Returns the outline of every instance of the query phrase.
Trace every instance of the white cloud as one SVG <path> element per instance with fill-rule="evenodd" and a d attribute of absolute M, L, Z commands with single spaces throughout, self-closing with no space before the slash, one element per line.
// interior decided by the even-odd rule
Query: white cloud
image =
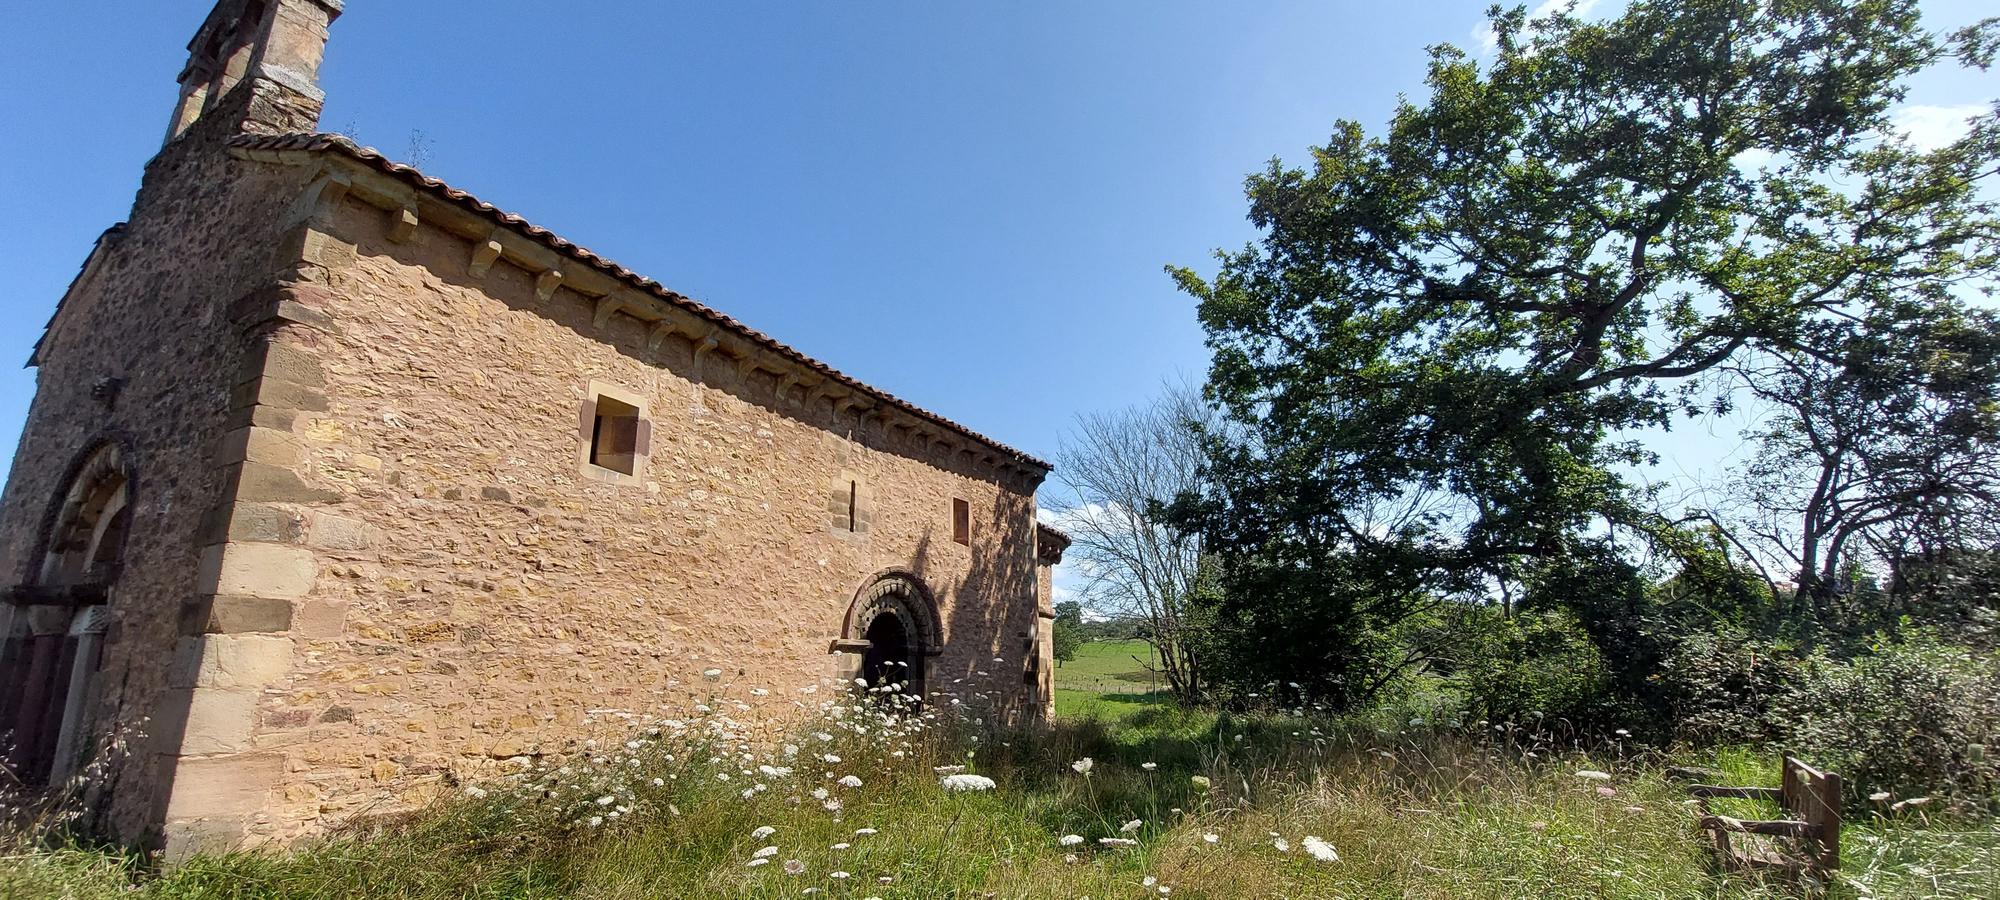
<path fill-rule="evenodd" d="M 1479 54 L 1483 56 L 1491 54 L 1497 48 L 1497 38 L 1488 21 L 1483 20 L 1472 29 L 1471 36 Z M 1528 16 L 1530 22 L 1544 19 L 1563 10 L 1570 0 L 1544 0 L 1529 11 Z M 1602 0 L 1577 0 L 1572 14 L 1579 18 L 1587 18 Z"/>
<path fill-rule="evenodd" d="M 1967 104 L 1948 106 L 1909 104 L 1894 110 L 1891 114 L 1892 127 L 1906 136 L 1917 149 L 1924 151 L 1934 150 L 1949 144 L 1961 137 L 1969 130 L 1968 120 L 1988 112 L 1988 108 L 1980 104 Z"/>

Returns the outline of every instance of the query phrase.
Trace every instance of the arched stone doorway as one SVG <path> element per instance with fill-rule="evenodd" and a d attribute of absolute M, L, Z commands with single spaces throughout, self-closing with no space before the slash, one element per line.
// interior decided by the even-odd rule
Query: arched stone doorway
<path fill-rule="evenodd" d="M 861 679 L 869 689 L 899 683 L 901 693 L 922 699 L 929 660 L 941 652 L 942 636 L 936 607 L 928 588 L 914 574 L 894 570 L 874 576 L 857 594 L 844 620 L 841 639 L 836 641 L 834 650 L 850 654 L 851 677 Z"/>
<path fill-rule="evenodd" d="M 130 479 L 117 445 L 103 444 L 84 457 L 50 520 L 43 558 L 31 583 L 10 593 L 3 617 L 5 644 L 0 646 L 0 732 L 5 764 L 19 782 L 34 785 L 61 782 L 72 773 L 91 737 L 86 728 L 97 693 L 95 683 L 110 622 L 111 589 L 118 577 L 130 519 Z"/>

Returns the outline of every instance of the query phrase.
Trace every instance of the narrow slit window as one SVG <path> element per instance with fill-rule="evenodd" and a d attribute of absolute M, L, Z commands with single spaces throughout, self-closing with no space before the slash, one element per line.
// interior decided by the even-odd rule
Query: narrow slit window
<path fill-rule="evenodd" d="M 858 481 L 850 480 L 848 487 L 847 530 L 851 533 L 858 531 Z"/>
<path fill-rule="evenodd" d="M 953 539 L 957 543 L 970 546 L 970 513 L 968 500 L 953 498 L 952 505 Z"/>
<path fill-rule="evenodd" d="M 627 475 L 636 474 L 638 460 L 644 453 L 642 432 L 647 428 L 637 407 L 606 396 L 598 396 L 595 401 L 589 436 L 589 464 Z"/>

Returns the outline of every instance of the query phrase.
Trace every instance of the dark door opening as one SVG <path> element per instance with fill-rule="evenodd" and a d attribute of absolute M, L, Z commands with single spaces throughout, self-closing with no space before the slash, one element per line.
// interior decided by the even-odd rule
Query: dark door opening
<path fill-rule="evenodd" d="M 901 684 L 903 693 L 915 692 L 914 676 L 908 635 L 900 619 L 896 615 L 885 614 L 875 617 L 864 636 L 870 643 L 870 648 L 863 654 L 861 678 L 872 688 L 887 684 Z"/>

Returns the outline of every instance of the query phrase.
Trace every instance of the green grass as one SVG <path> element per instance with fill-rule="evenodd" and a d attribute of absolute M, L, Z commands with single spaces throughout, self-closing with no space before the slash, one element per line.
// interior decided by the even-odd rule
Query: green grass
<path fill-rule="evenodd" d="M 1094 717 L 1114 721 L 1127 720 L 1168 699 L 1163 681 L 1147 668 L 1153 658 L 1150 646 L 1141 640 L 1087 642 L 1079 646 L 1075 659 L 1059 664 L 1055 671 L 1055 708 L 1058 716 L 1071 719 Z"/>
<path fill-rule="evenodd" d="M 17 898 L 530 898 L 773 897 L 892 898 L 1155 898 L 1261 897 L 1492 898 L 1676 900 L 1797 897 L 1790 888 L 1712 873 L 1681 792 L 1661 777 L 1667 758 L 1486 731 L 1382 731 L 1352 723 L 1181 710 L 1161 704 L 1132 704 L 1136 712 L 1117 721 L 1066 717 L 1044 732 L 984 733 L 963 725 L 888 724 L 851 711 L 800 724 L 792 736 L 755 723 L 711 740 L 720 712 L 641 747 L 573 754 L 516 786 L 486 784 L 484 797 L 451 791 L 421 812 L 283 851 L 197 858 L 165 874 L 146 873 L 137 859 L 84 850 L 0 844 L 0 897 Z M 2000 827 L 1985 821 L 1928 821 L 1919 816 L 1859 823 L 1851 830 L 1841 897 L 2000 897 Z M 959 764 L 998 782 L 991 793 L 946 793 L 932 767 Z M 1768 776 L 1758 754 L 1731 750 L 1695 759 L 1749 780 Z M 1088 697 L 1118 693 L 1116 654 L 1101 647 L 1077 674 L 1099 680 Z M 1315 861 L 1301 850 L 1307 835 L 1323 838 L 1338 851 L 1339 861 Z M 1139 844 L 1105 849 L 1096 839 L 1124 835 Z M 1578 778 L 1585 767 L 1614 773 L 1609 783 Z M 764 845 L 777 848 L 768 865 L 746 865 Z M 790 776 L 758 772 L 759 765 L 790 765 Z M 586 818 L 622 809 L 623 815 L 591 826 Z M 1085 756 L 1095 761 L 1086 776 L 1071 765 Z M 1087 839 L 1073 848 L 1058 842 L 1067 833 Z M 829 811 L 815 788 L 842 804 Z"/>

